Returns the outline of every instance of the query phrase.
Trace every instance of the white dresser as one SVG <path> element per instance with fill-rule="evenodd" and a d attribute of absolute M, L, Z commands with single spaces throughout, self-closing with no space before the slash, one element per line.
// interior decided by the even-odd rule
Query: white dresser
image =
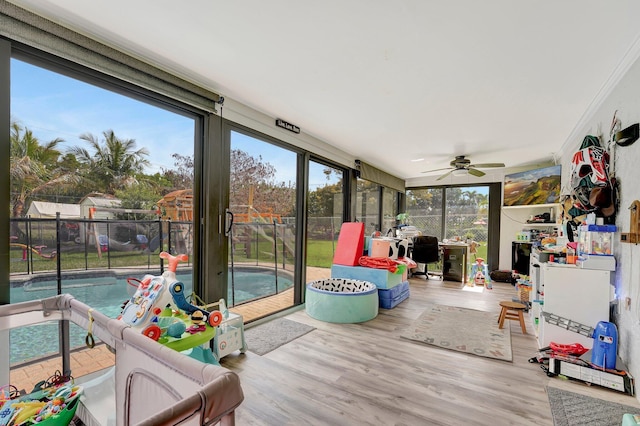
<path fill-rule="evenodd" d="M 567 265 L 544 262 L 537 262 L 537 257 L 532 257 L 533 301 L 531 312 L 532 324 L 538 340 L 538 346 L 542 348 L 548 346 L 550 342 L 564 344 L 579 343 L 588 348 L 593 347 L 593 339 L 546 321 L 542 312 L 548 313 L 591 327 L 595 327 L 599 321 L 609 321 L 609 310 L 610 302 L 614 297 L 614 288 L 612 284 L 613 273 L 609 271 L 581 269 L 573 265 Z"/>

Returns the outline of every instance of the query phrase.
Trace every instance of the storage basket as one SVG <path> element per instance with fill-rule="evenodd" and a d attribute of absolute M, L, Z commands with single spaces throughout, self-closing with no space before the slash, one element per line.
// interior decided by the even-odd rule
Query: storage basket
<path fill-rule="evenodd" d="M 522 279 L 518 279 L 516 286 L 518 297 L 523 304 L 527 305 L 530 299 L 530 293 L 532 289 L 531 284 L 528 280 Z"/>

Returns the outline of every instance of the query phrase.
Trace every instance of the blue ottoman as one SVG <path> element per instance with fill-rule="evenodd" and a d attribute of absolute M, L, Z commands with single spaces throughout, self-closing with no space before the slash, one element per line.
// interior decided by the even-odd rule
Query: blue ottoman
<path fill-rule="evenodd" d="M 400 284 L 390 289 L 378 289 L 379 303 L 379 307 L 386 309 L 392 309 L 410 296 L 410 289 L 408 281 L 405 281 Z"/>

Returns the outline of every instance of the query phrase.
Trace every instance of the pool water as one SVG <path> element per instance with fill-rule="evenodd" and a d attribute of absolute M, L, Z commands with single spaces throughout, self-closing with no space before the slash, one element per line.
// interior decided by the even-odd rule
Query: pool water
<path fill-rule="evenodd" d="M 130 287 L 125 278 L 107 277 L 97 277 L 67 280 L 63 281 L 62 290 L 96 310 L 112 318 L 116 318 L 120 313 L 123 305 L 130 297 Z M 58 322 L 51 322 L 10 330 L 10 363 L 15 364 L 59 353 Z M 231 280 L 230 278 L 227 303 L 233 300 L 236 305 L 251 299 L 275 294 L 275 276 L 273 270 L 235 270 L 233 282 L 234 298 L 232 296 Z M 57 281 L 41 281 L 39 282 L 28 282 L 21 286 L 11 287 L 10 302 L 14 303 L 56 296 Z M 86 330 L 72 323 L 70 327 L 70 348 L 85 347 Z M 188 274 L 178 274 L 177 279 L 185 285 L 185 293 L 188 297 L 192 292 L 192 276 Z M 293 286 L 292 279 L 278 274 L 278 292 Z"/>

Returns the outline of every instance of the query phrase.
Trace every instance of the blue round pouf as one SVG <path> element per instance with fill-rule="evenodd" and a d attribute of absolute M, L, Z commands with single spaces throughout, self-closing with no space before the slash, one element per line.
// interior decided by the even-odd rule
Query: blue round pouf
<path fill-rule="evenodd" d="M 305 304 L 307 314 L 313 318 L 326 322 L 339 323 L 356 323 L 371 320 L 377 316 L 379 303 L 377 287 L 372 283 L 365 281 L 341 278 L 330 278 L 307 283 Z"/>

